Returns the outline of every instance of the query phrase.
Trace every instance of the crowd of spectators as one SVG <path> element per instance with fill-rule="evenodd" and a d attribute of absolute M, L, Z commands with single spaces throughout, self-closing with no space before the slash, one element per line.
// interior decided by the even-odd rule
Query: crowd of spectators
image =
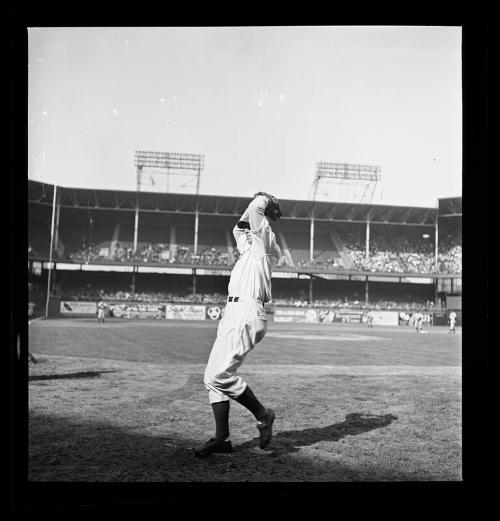
<path fill-rule="evenodd" d="M 366 246 L 361 237 L 349 232 L 343 238 L 344 244 L 352 261 L 352 269 L 366 271 L 396 273 L 429 273 L 435 271 L 435 257 L 433 249 L 433 243 L 427 239 L 394 234 L 388 235 L 378 234 L 370 238 L 368 259 L 366 255 Z"/>
<path fill-rule="evenodd" d="M 338 258 L 331 257 L 324 260 L 300 260 L 294 264 L 298 267 L 321 267 L 335 269 L 348 269 L 359 271 L 398 273 L 428 273 L 436 271 L 433 243 L 428 240 L 414 236 L 392 235 L 375 234 L 369 241 L 369 254 L 367 259 L 365 239 L 361 235 L 345 230 L 342 234 L 342 241 L 350 263 L 346 265 Z"/>
<path fill-rule="evenodd" d="M 309 304 L 308 300 L 304 299 L 288 298 L 276 298 L 272 300 L 274 305 L 283 306 L 306 307 L 320 307 L 340 309 L 354 309 L 393 310 L 403 310 L 407 311 L 418 310 L 431 310 L 435 307 L 433 301 L 419 302 L 399 302 L 384 299 L 368 302 L 368 304 L 357 300 L 343 299 L 313 299 L 312 304 Z"/>
<path fill-rule="evenodd" d="M 214 247 L 207 247 L 202 250 L 198 255 L 191 254 L 191 258 L 190 262 L 197 264 L 222 265 L 227 265 L 232 264 L 230 258 L 228 251 L 224 252 L 219 250 Z"/>
<path fill-rule="evenodd" d="M 333 258 L 329 258 L 320 260 L 315 259 L 306 261 L 307 260 L 299 260 L 295 265 L 298 267 L 316 267 L 334 269 L 343 269 L 344 265 L 338 262 L 338 259 Z"/>
<path fill-rule="evenodd" d="M 187 293 L 183 294 L 172 292 L 157 292 L 151 291 L 139 292 L 118 290 L 113 291 L 95 288 L 89 285 L 61 292 L 61 297 L 68 300 L 81 301 L 103 300 L 115 302 L 170 303 L 215 304 L 225 304 L 228 295 L 219 293 Z M 345 298 L 341 299 L 337 298 L 327 299 L 329 298 L 314 299 L 311 304 L 306 298 L 286 297 L 281 296 L 273 299 L 270 304 L 276 306 L 317 307 L 345 309 L 403 310 L 407 311 L 416 310 L 431 310 L 435 307 L 433 301 L 421 302 L 407 302 L 382 299 L 371 301 L 367 304 L 363 301 Z"/>
<path fill-rule="evenodd" d="M 224 303 L 227 299 L 227 295 L 216 293 L 198 293 L 194 294 L 190 293 L 181 294 L 172 292 L 161 292 L 147 291 L 141 292 L 117 290 L 113 291 L 95 288 L 90 285 L 75 288 L 60 290 L 61 297 L 68 300 L 81 301 L 101 300 L 124 302 L 134 302 L 153 303 L 157 302 L 170 303 Z"/>
<path fill-rule="evenodd" d="M 88 264 L 90 262 L 103 260 L 106 258 L 100 255 L 100 249 L 92 243 L 87 246 L 86 245 L 75 251 L 67 254 L 68 259 L 73 261 L 84 262 Z"/>
<path fill-rule="evenodd" d="M 442 234 L 439 244 L 438 255 L 439 271 L 443 273 L 461 273 L 462 269 L 462 251 L 461 236 L 457 233 L 452 233 L 448 232 Z"/>
<path fill-rule="evenodd" d="M 124 243 L 117 243 L 114 248 L 112 254 L 109 247 L 103 248 L 92 243 L 88 244 L 84 242 L 80 248 L 76 251 L 69 253 L 68 257 L 70 260 L 87 263 L 95 261 L 103 261 L 110 260 L 114 262 L 128 263 L 133 262 L 159 264 L 179 264 L 228 265 L 232 264 L 229 253 L 213 247 L 205 247 L 196 254 L 189 246 L 176 246 L 172 250 L 168 244 L 158 243 L 151 243 L 138 248 L 135 252 L 130 244 Z"/>
<path fill-rule="evenodd" d="M 416 273 L 421 274 L 437 272 L 462 273 L 462 248 L 460 235 L 448 233 L 440 238 L 437 267 L 435 258 L 434 241 L 414 235 L 375 234 L 370 238 L 368 259 L 365 250 L 366 246 L 361 234 L 344 232 L 342 236 L 345 252 L 352 263 L 346 266 L 339 258 L 332 257 L 320 260 L 295 260 L 295 267 L 317 267 L 333 269 L 350 269 L 358 271 L 397 273 Z M 203 247 L 196 255 L 190 246 L 177 245 L 171 249 L 169 244 L 152 243 L 139 247 L 135 252 L 129 243 L 117 243 L 114 248 L 100 246 L 84 241 L 79 249 L 66 255 L 70 260 L 85 263 L 111 261 L 124 263 L 179 264 L 217 265 L 232 266 L 238 257 L 238 251 L 234 248 L 232 256 L 226 249 L 222 250 L 212 246 Z M 30 243 L 27 253 L 32 256 L 39 253 Z M 284 255 L 277 265 L 286 266 L 290 264 Z"/>

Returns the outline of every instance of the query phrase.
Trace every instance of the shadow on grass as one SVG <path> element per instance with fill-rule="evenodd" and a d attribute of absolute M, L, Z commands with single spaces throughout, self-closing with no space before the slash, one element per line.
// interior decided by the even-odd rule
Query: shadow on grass
<path fill-rule="evenodd" d="M 107 482 L 164 482 L 181 481 L 206 482 L 229 481 L 360 481 L 386 479 L 409 480 L 415 477 L 406 475 L 405 469 L 380 465 L 373 469 L 351 467 L 340 462 L 332 465 L 299 459 L 288 458 L 285 453 L 296 451 L 298 446 L 309 445 L 321 440 L 337 440 L 344 436 L 360 434 L 389 424 L 395 418 L 390 415 L 381 416 L 349 415 L 345 421 L 327 427 L 277 433 L 272 442 L 272 446 L 285 454 L 283 458 L 257 456 L 250 450 L 242 450 L 253 446 L 253 441 L 237 446 L 234 454 L 217 455 L 201 460 L 193 456 L 192 446 L 201 443 L 188 435 L 168 430 L 166 425 L 164 436 L 156 436 L 122 428 L 109 422 L 75 421 L 51 415 L 30 414 L 29 480 L 36 481 Z"/>
<path fill-rule="evenodd" d="M 55 380 L 62 379 L 78 379 L 93 378 L 98 377 L 102 374 L 107 373 L 118 372 L 115 370 L 103 370 L 99 371 L 89 371 L 72 373 L 62 374 L 36 375 L 29 376 L 29 381 Z"/>
<path fill-rule="evenodd" d="M 274 455 L 279 455 L 289 453 L 298 452 L 300 447 L 309 446 L 322 441 L 331 441 L 335 442 L 347 436 L 352 436 L 362 434 L 366 432 L 388 426 L 388 425 L 398 418 L 391 414 L 380 415 L 352 413 L 347 415 L 344 421 L 323 427 L 278 432 L 273 438 L 271 446 Z M 258 445 L 258 438 L 235 447 L 236 451 L 244 450 Z"/>

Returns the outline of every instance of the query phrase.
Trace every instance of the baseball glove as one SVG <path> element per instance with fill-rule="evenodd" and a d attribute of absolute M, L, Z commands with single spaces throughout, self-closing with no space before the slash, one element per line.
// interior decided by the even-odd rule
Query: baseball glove
<path fill-rule="evenodd" d="M 268 198 L 269 202 L 265 209 L 264 214 L 273 221 L 275 221 L 282 216 L 281 210 L 280 203 L 278 199 L 272 195 L 265 192 L 257 192 L 254 196 L 254 198 L 260 195 L 262 195 Z"/>

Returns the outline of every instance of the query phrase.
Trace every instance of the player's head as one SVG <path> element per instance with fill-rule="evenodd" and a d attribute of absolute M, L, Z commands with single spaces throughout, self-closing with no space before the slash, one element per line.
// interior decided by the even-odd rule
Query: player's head
<path fill-rule="evenodd" d="M 258 192 L 253 196 L 256 197 L 259 195 L 263 195 L 269 198 L 270 202 L 266 208 L 264 212 L 265 216 L 269 218 L 269 219 L 273 221 L 277 221 L 282 215 L 280 204 L 279 200 L 274 196 L 265 192 Z"/>

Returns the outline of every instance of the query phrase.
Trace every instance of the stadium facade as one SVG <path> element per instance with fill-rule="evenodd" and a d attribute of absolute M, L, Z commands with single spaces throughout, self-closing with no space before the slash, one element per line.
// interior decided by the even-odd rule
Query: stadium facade
<path fill-rule="evenodd" d="M 41 288 L 46 286 L 50 266 L 53 301 L 61 298 L 83 301 L 82 288 L 87 289 L 88 300 L 95 299 L 91 291 L 160 294 L 176 295 L 176 302 L 193 299 L 193 295 L 224 295 L 232 265 L 238 256 L 231 230 L 251 198 L 204 195 L 87 189 L 58 186 L 54 198 L 54 185 L 28 180 L 28 266 L 31 282 Z M 389 301 L 394 309 L 410 311 L 417 306 L 436 310 L 461 309 L 461 238 L 462 198 L 439 199 L 436 208 L 294 200 L 282 200 L 283 219 L 274 227 L 283 255 L 273 274 L 273 302 L 275 306 L 295 303 L 302 306 L 358 307 L 383 309 Z"/>

